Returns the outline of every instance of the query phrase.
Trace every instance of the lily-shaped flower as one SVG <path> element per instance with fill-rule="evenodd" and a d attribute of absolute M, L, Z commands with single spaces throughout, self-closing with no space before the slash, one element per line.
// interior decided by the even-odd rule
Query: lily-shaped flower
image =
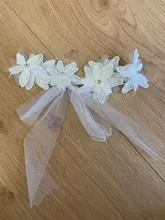
<path fill-rule="evenodd" d="M 143 65 L 140 59 L 139 60 L 139 56 L 138 49 L 137 51 L 136 49 L 132 55 L 131 59 L 131 63 L 127 65 L 122 67 L 122 66 L 117 68 L 117 71 L 125 78 L 129 80 L 125 83 L 125 84 L 122 90 L 122 93 L 126 93 L 133 89 L 135 91 L 137 91 L 138 86 L 140 86 L 144 88 L 148 88 L 149 87 L 148 80 L 143 74 L 141 74 L 143 66 Z"/>
<path fill-rule="evenodd" d="M 41 68 L 37 66 L 36 72 L 38 72 L 39 73 L 40 70 L 40 72 L 41 73 L 36 75 L 36 81 L 37 85 L 45 90 L 49 89 L 50 77 L 50 76 L 47 70 L 48 68 L 52 68 L 55 64 L 55 60 L 50 60 L 48 61 L 44 61 L 46 62 L 41 61 L 42 68 L 41 66 Z M 34 66 L 33 69 L 34 71 Z"/>
<path fill-rule="evenodd" d="M 50 79 L 50 85 L 53 86 L 57 86 L 58 89 L 65 89 L 72 84 L 72 82 L 78 81 L 77 80 L 78 76 L 75 75 L 75 74 L 78 70 L 77 64 L 74 62 L 71 63 L 65 66 L 61 60 L 59 60 L 56 65 L 52 66 L 53 67 L 48 67 L 47 70 L 50 75 L 49 81 Z"/>
<path fill-rule="evenodd" d="M 110 60 L 106 59 L 105 61 L 101 62 L 97 62 L 89 61 L 88 66 L 85 66 L 84 68 L 85 74 L 85 78 L 82 79 L 82 84 L 84 85 L 80 88 L 80 92 L 92 92 L 93 94 L 93 98 L 98 100 L 99 102 L 103 103 L 107 100 L 108 96 L 112 93 L 112 88 L 117 86 L 123 84 L 123 78 L 117 73 L 115 71 L 118 65 L 119 61 L 119 57 L 115 57 L 114 59 Z"/>
<path fill-rule="evenodd" d="M 19 83 L 21 87 L 25 87 L 28 90 L 30 90 L 34 85 L 36 81 L 37 76 L 41 76 L 44 78 L 48 77 L 46 71 L 40 66 L 43 61 L 43 56 L 42 54 L 38 55 L 33 55 L 35 54 L 30 55 L 28 59 L 24 59 L 26 58 L 22 55 L 23 54 L 17 53 L 16 57 L 16 61 L 17 65 L 13 67 L 9 68 L 10 75 L 15 75 L 19 74 Z M 44 89 L 48 89 L 46 88 L 44 87 Z"/>

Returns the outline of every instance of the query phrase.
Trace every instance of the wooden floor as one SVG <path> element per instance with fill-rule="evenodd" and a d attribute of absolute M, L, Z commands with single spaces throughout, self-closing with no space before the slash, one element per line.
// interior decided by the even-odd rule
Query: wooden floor
<path fill-rule="evenodd" d="M 140 89 L 136 94 L 130 93 L 124 96 L 119 93 L 114 93 L 110 101 L 115 107 L 147 128 L 165 142 L 165 34 L 165 0 L 159 0 L 51 0 L 0 0 L 0 7 L 0 220 L 133 220 L 165 220 L 165 163 L 152 159 L 132 144 L 118 131 L 114 131 L 112 137 L 105 143 L 94 142 L 87 135 L 71 105 L 69 106 L 58 142 L 58 151 L 53 154 L 54 166 L 54 179 L 60 187 L 58 191 L 53 191 L 39 206 L 31 209 L 29 205 L 25 171 L 23 141 L 30 128 L 21 122 L 16 113 L 16 109 L 19 105 L 40 91 L 26 91 L 19 87 L 13 78 L 9 79 L 7 69 L 11 64 L 17 51 L 22 51 L 30 53 L 43 53 L 49 58 L 60 58 L 66 60 L 74 60 L 79 63 L 81 75 L 85 63 L 89 60 L 96 60 L 105 55 L 112 57 L 116 55 L 121 56 L 123 64 L 128 62 L 128 54 L 137 47 L 145 64 L 145 71 L 151 81 L 149 90 Z M 165 145 L 159 152 L 165 161 Z"/>

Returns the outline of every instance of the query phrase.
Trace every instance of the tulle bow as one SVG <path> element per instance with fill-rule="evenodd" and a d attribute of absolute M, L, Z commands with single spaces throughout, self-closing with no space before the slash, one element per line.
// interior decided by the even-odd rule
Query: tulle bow
<path fill-rule="evenodd" d="M 79 117 L 79 118 L 85 129 L 91 138 L 96 141 L 106 141 L 107 138 L 112 135 L 112 128 L 116 128 L 126 136 L 127 138 L 153 157 L 157 159 L 161 159 L 158 155 L 155 149 L 161 148 L 161 143 L 154 136 L 147 132 L 138 124 L 129 118 L 120 113 L 120 112 L 111 105 L 107 103 L 101 104 L 96 99 L 95 101 L 90 93 L 82 94 L 80 93 L 78 87 L 71 86 L 65 90 L 59 90 L 55 87 L 53 87 L 36 97 L 34 97 L 30 103 L 26 103 L 19 107 L 18 112 L 21 120 L 33 126 L 25 138 L 24 142 L 26 171 L 29 194 L 30 206 L 38 205 L 50 191 L 54 190 L 57 186 L 55 182 L 49 174 L 47 168 L 52 152 L 55 148 L 57 139 L 64 119 L 68 101 L 69 99 L 72 104 Z"/>

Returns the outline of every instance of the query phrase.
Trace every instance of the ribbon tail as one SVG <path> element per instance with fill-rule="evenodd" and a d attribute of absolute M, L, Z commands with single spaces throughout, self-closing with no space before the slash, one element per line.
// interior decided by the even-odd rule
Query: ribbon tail
<path fill-rule="evenodd" d="M 121 113 L 111 105 L 107 103 L 102 104 L 95 101 L 90 97 L 84 95 L 83 98 L 85 102 L 90 108 L 95 110 L 98 114 L 104 115 L 104 118 L 110 122 L 112 126 L 113 127 L 117 129 L 121 132 L 129 139 L 142 149 L 151 156 L 156 159 L 162 160 L 161 157 L 155 152 L 158 152 L 163 146 L 160 140 L 153 135 L 149 132 L 142 128 L 139 124 L 135 122 L 131 119 Z"/>
<path fill-rule="evenodd" d="M 25 157 L 26 171 L 28 188 L 29 194 L 30 206 L 37 205 L 41 203 L 44 198 L 48 193 L 56 188 L 56 185 L 54 181 L 48 173 L 47 169 L 50 157 L 55 146 L 63 121 L 67 105 L 68 95 L 66 91 L 61 91 L 54 99 L 49 105 L 46 112 L 40 120 L 36 122 L 28 134 L 25 138 L 24 143 Z M 45 97 L 37 103 L 37 107 L 47 98 L 52 94 L 48 92 Z M 34 109 L 39 109 L 38 107 Z"/>
<path fill-rule="evenodd" d="M 51 88 L 45 92 L 45 91 L 40 93 L 40 94 L 34 97 L 33 97 L 31 101 L 26 102 L 20 106 L 18 107 L 17 112 L 21 120 L 25 122 L 30 125 L 33 125 L 40 115 L 45 110 L 46 112 L 46 107 L 62 92 L 56 89 L 58 88 L 53 87 Z"/>
<path fill-rule="evenodd" d="M 77 93 L 73 91 L 70 91 L 70 100 L 73 106 L 79 117 L 79 118 L 83 125 L 85 129 L 89 135 L 93 140 L 101 141 L 105 141 L 111 134 L 111 127 L 109 123 L 104 118 L 99 115 L 93 110 L 89 109 L 89 108 L 86 104 L 81 96 Z M 77 91 L 76 89 L 75 91 Z"/>

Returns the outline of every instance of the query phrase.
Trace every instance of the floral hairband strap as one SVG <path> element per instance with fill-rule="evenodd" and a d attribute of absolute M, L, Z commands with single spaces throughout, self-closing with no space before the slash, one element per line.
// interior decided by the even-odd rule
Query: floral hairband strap
<path fill-rule="evenodd" d="M 30 206 L 38 205 L 50 191 L 56 188 L 56 184 L 48 172 L 48 164 L 56 143 L 63 121 L 69 98 L 82 123 L 86 131 L 93 140 L 100 141 L 106 141 L 107 138 L 112 135 L 112 127 L 117 129 L 125 135 L 130 140 L 154 158 L 161 159 L 155 151 L 158 145 L 160 149 L 161 144 L 158 139 L 146 131 L 138 124 L 129 118 L 122 114 L 110 104 L 106 103 L 109 97 L 116 87 L 123 86 L 122 93 L 124 94 L 132 90 L 136 91 L 139 86 L 145 88 L 149 88 L 148 79 L 142 74 L 143 65 L 139 57 L 139 52 L 135 50 L 131 58 L 131 62 L 125 66 L 119 66 L 119 57 L 117 56 L 111 60 L 105 58 L 98 62 L 89 61 L 87 65 L 84 67 L 85 77 L 81 78 L 77 75 L 78 67 L 75 61 L 65 66 L 61 60 L 55 60 L 43 61 L 43 54 L 33 55 L 26 57 L 19 53 L 16 56 L 16 65 L 9 69 L 10 75 L 18 75 L 19 85 L 28 90 L 32 89 L 35 84 L 45 90 L 38 96 L 34 97 L 30 103 L 26 103 L 18 108 L 18 114 L 23 121 L 33 126 L 24 141 L 26 173 L 29 194 Z"/>

